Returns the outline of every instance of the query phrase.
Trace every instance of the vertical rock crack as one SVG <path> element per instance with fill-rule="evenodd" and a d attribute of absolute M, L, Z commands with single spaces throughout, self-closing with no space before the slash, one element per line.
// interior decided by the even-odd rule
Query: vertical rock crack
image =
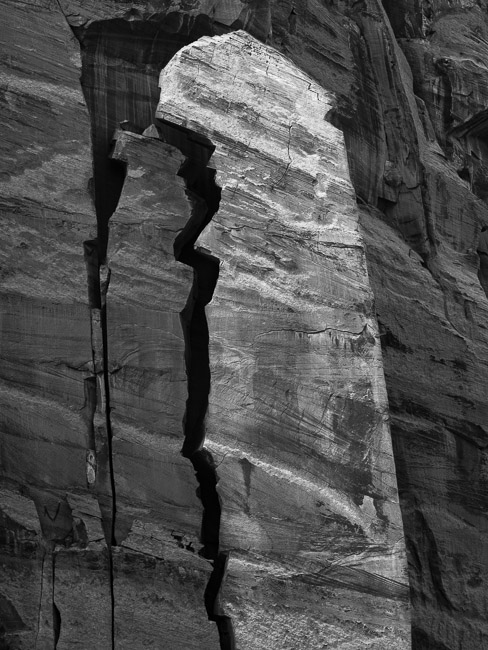
<path fill-rule="evenodd" d="M 110 392 L 108 372 L 108 362 L 106 308 L 106 296 L 109 280 L 109 272 L 107 267 L 101 263 L 102 255 L 99 238 L 84 242 L 85 263 L 87 268 L 88 294 L 91 318 L 91 333 L 94 376 L 86 381 L 85 385 L 87 394 L 90 417 L 86 470 L 88 488 L 93 488 L 99 504 L 102 520 L 102 526 L 107 547 L 111 608 L 111 630 L 112 650 L 115 646 L 114 629 L 115 611 L 113 561 L 112 547 L 116 545 L 115 532 L 116 498 L 112 443 L 112 431 L 110 415 Z"/>
<path fill-rule="evenodd" d="M 210 452 L 204 447 L 205 437 L 205 419 L 208 407 L 211 380 L 209 356 L 209 332 L 205 308 L 212 299 L 219 272 L 219 259 L 195 246 L 198 236 L 209 223 L 219 208 L 221 192 L 215 181 L 216 170 L 206 166 L 215 148 L 211 142 L 200 135 L 160 120 L 160 127 L 165 141 L 179 149 L 187 158 L 179 172 L 186 185 L 186 192 L 192 207 L 191 216 L 186 226 L 176 239 L 174 245 L 175 259 L 193 268 L 193 285 L 186 304 L 181 313 L 181 320 L 185 341 L 185 358 L 188 383 L 188 396 L 183 424 L 184 436 L 182 455 L 192 463 L 198 483 L 198 494 L 203 506 L 201 534 L 202 549 L 199 553 L 212 563 L 213 569 L 205 591 L 204 599 L 208 618 L 217 624 L 221 650 L 234 650 L 235 644 L 231 618 L 223 614 L 219 602 L 219 594 L 226 570 L 227 555 L 220 550 L 220 535 L 221 505 L 217 489 L 218 477 L 214 460 Z"/>
<path fill-rule="evenodd" d="M 53 549 L 52 562 L 52 605 L 53 613 L 52 611 L 53 623 L 54 645 L 54 650 L 58 649 L 57 648 L 61 632 L 61 615 L 60 611 L 55 602 L 55 595 L 56 561 L 56 554 Z"/>

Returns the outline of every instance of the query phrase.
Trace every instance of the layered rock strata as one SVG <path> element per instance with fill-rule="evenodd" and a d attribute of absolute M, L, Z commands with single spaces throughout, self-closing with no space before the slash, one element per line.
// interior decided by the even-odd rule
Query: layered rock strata
<path fill-rule="evenodd" d="M 83 243 L 96 233 L 96 218 L 89 190 L 92 167 L 89 117 L 79 83 L 80 64 L 79 49 L 61 12 L 47 3 L 7 3 L 3 6 L 1 92 L 3 124 L 0 187 L 2 209 L 1 276 L 2 332 L 0 395 L 2 521 L 0 621 L 3 647 L 39 648 L 72 647 L 77 640 L 68 631 L 80 608 L 85 619 L 82 636 L 86 647 L 111 647 L 111 597 L 109 563 L 111 494 L 101 476 L 108 471 L 108 458 L 98 454 L 108 443 L 103 412 L 103 387 L 98 354 L 100 337 L 96 310 L 90 313 Z M 92 470 L 98 464 L 98 479 Z"/>

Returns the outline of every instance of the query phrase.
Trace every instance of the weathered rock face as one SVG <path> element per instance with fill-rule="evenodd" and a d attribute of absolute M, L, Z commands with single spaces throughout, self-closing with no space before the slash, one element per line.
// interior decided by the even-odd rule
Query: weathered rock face
<path fill-rule="evenodd" d="M 220 600 L 221 611 L 232 619 L 237 647 L 262 647 L 270 635 L 274 646 L 322 648 L 326 638 L 339 647 L 354 647 L 374 637 L 376 647 L 409 647 L 402 562 L 403 545 L 400 515 L 396 501 L 396 481 L 386 417 L 386 401 L 379 346 L 353 192 L 349 182 L 345 149 L 341 133 L 323 119 L 331 107 L 328 94 L 281 55 L 243 32 L 202 40 L 181 50 L 160 74 L 161 97 L 157 117 L 205 136 L 216 146 L 212 158 L 221 192 L 219 209 L 196 242 L 220 260 L 219 275 L 207 315 L 210 338 L 211 390 L 205 444 L 216 462 L 222 508 L 220 547 L 229 557 Z M 351 621 L 362 621 L 363 632 L 350 633 Z M 325 609 L 315 610 L 317 597 L 323 599 Z"/>
<path fill-rule="evenodd" d="M 107 569 L 108 557 L 95 490 L 87 489 L 86 454 L 93 447 L 93 422 L 96 394 L 83 242 L 96 232 L 96 219 L 88 189 L 92 165 L 89 118 L 79 83 L 79 49 L 61 12 L 48 5 L 7 2 L 3 7 L 1 94 L 3 128 L 0 185 L 2 200 L 1 289 L 2 314 L 1 413 L 2 532 L 0 621 L 3 647 L 52 648 L 59 633 L 59 619 L 70 620 L 81 600 L 88 623 L 84 633 L 87 646 L 110 647 L 110 585 Z M 83 599 L 88 588 L 91 597 Z"/>
<path fill-rule="evenodd" d="M 364 218 L 369 266 L 384 338 L 384 359 L 392 421 L 392 429 L 405 527 L 410 554 L 415 647 L 488 647 L 488 629 L 485 622 L 487 566 L 486 559 L 486 394 L 487 302 L 477 278 L 479 234 L 488 217 L 481 181 L 486 161 L 483 139 L 483 110 L 486 105 L 486 43 L 482 42 L 487 23 L 486 6 L 474 3 L 433 3 L 429 12 L 404 5 L 403 10 L 417 29 L 409 32 L 393 22 L 413 74 L 412 88 L 418 97 L 422 122 L 419 157 L 424 167 L 423 211 L 432 220 L 431 257 L 420 261 L 394 232 L 370 216 Z"/>
<path fill-rule="evenodd" d="M 488 648 L 486 617 L 487 548 L 486 543 L 486 299 L 478 277 L 481 226 L 488 223 L 486 201 L 487 11 L 483 0 L 281 2 L 232 0 L 61 2 L 3 1 L 1 91 L 4 121 L 0 194 L 2 198 L 1 542 L 0 643 L 9 648 L 116 647 L 227 648 L 233 633 L 238 647 L 369 647 L 404 646 L 405 612 L 398 514 L 385 418 L 389 413 L 408 555 L 414 648 Z M 189 45 L 201 37 L 227 34 L 241 28 L 285 55 L 258 44 L 231 56 L 235 36 Z M 323 118 L 342 130 L 359 214 L 354 207 L 341 137 Z M 160 69 L 166 123 L 156 122 Z M 371 289 L 383 347 L 379 355 Z M 381 386 L 384 365 L 389 405 Z M 174 129 L 179 119 L 191 130 Z"/>

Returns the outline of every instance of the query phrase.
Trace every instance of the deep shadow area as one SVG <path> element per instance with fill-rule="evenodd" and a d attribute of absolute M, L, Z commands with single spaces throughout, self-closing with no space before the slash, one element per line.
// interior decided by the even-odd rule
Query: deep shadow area
<path fill-rule="evenodd" d="M 120 122 L 131 121 L 134 130 L 143 130 L 153 123 L 158 99 L 158 82 L 160 71 L 181 48 L 205 35 L 214 35 L 214 29 L 208 15 L 189 16 L 175 11 L 167 15 L 154 13 L 150 18 L 127 20 L 123 18 L 93 22 L 87 27 L 72 28 L 80 44 L 82 63 L 81 83 L 91 120 L 94 176 L 94 195 L 98 224 L 99 260 L 103 262 L 106 256 L 108 233 L 108 221 L 116 208 L 125 178 L 125 170 L 120 163 L 109 158 L 113 135 Z"/>

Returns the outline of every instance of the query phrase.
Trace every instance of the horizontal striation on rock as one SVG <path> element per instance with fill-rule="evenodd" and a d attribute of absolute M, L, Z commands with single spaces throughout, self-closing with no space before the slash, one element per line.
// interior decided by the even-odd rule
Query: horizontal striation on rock
<path fill-rule="evenodd" d="M 309 648 L 322 647 L 325 638 L 333 638 L 338 647 L 355 647 L 362 637 L 348 632 L 346 600 L 368 635 L 374 635 L 378 649 L 394 641 L 401 647 L 409 647 L 401 520 L 396 497 L 396 481 L 386 416 L 386 401 L 379 345 L 355 205 L 341 133 L 323 119 L 331 106 L 328 94 L 275 50 L 264 46 L 243 32 L 202 40 L 181 50 L 160 74 L 161 96 L 157 118 L 203 135 L 217 147 L 212 157 L 222 194 L 220 208 L 195 244 L 220 259 L 219 279 L 207 313 L 210 336 L 211 389 L 205 445 L 216 461 L 222 510 L 221 547 L 230 555 L 220 597 L 220 611 L 232 617 L 237 647 L 294 647 L 300 638 Z M 312 602 L 323 597 L 325 606 L 319 613 Z M 253 600 L 241 592 L 252 588 Z M 284 588 L 288 596 L 276 597 Z"/>
<path fill-rule="evenodd" d="M 5 2 L 2 11 L 0 93 L 3 121 L 0 191 L 2 211 L 1 276 L 2 331 L 0 384 L 1 543 L 1 643 L 11 648 L 72 648 L 81 632 L 88 647 L 111 647 L 111 609 L 110 582 L 100 506 L 87 481 L 87 452 L 92 452 L 94 368 L 83 244 L 96 231 L 96 219 L 89 191 L 92 165 L 89 118 L 79 83 L 80 62 L 79 50 L 61 12 L 50 3 Z M 72 597 L 74 583 L 84 589 L 88 581 L 90 598 Z"/>

